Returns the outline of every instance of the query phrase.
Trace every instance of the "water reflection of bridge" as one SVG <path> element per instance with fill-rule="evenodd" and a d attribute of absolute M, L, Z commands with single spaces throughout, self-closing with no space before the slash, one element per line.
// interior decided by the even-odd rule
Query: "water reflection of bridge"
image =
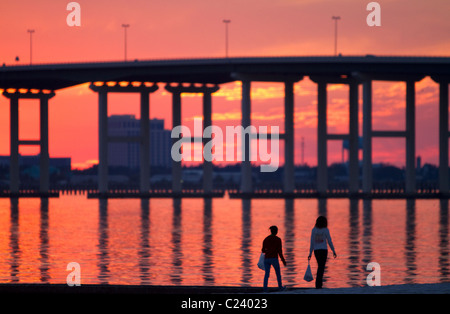
<path fill-rule="evenodd" d="M 202 285 L 209 286 L 217 285 L 217 270 L 225 265 L 218 265 L 218 254 L 217 239 L 213 231 L 217 222 L 213 219 L 214 200 L 208 199 L 203 200 L 203 214 L 200 218 L 202 227 L 200 240 L 201 254 L 193 263 L 190 249 L 186 247 L 186 235 L 182 232 L 191 232 L 183 227 L 183 220 L 189 214 L 180 199 L 173 199 L 172 219 L 169 223 L 170 245 L 164 248 L 158 247 L 160 241 L 153 241 L 161 236 L 153 230 L 150 213 L 152 209 L 151 201 L 143 199 L 140 204 L 139 226 L 137 230 L 139 241 L 135 247 L 137 264 L 135 280 L 144 285 L 154 284 L 155 261 L 156 255 L 163 249 L 172 260 L 167 266 L 168 272 L 167 277 L 172 285 L 186 285 L 186 276 L 192 275 L 190 267 L 194 263 L 201 273 Z M 419 259 L 425 256 L 434 260 L 433 269 L 442 282 L 447 281 L 450 274 L 449 243 L 449 201 L 445 199 L 439 201 L 439 207 L 436 221 L 431 222 L 436 228 L 426 231 L 426 238 L 420 238 L 421 227 L 416 207 L 416 200 L 405 200 L 402 215 L 404 219 L 404 230 L 395 232 L 400 250 L 391 254 L 389 261 L 401 266 L 395 266 L 404 273 L 397 274 L 407 283 L 415 283 L 425 266 L 428 277 L 431 265 L 420 263 Z M 360 286 L 366 284 L 365 280 L 368 274 L 365 267 L 376 258 L 382 258 L 383 261 L 375 260 L 383 265 L 385 251 L 383 241 L 392 241 L 391 235 L 383 235 L 380 243 L 380 233 L 375 230 L 381 221 L 374 221 L 373 200 L 348 200 L 348 208 L 347 235 L 339 235 L 332 229 L 332 237 L 348 238 L 346 247 L 337 247 L 340 263 L 340 272 L 346 274 L 346 284 L 350 286 Z M 241 270 L 240 285 L 248 286 L 261 276 L 261 283 L 263 274 L 256 266 L 255 258 L 263 239 L 255 239 L 254 230 L 261 227 L 255 225 L 254 215 L 255 211 L 253 200 L 241 200 L 241 230 L 231 230 L 236 238 L 240 239 L 240 246 L 233 248 L 241 263 L 233 267 Z M 295 200 L 287 199 L 284 203 L 284 214 L 283 223 L 279 225 L 287 266 L 283 272 L 285 284 L 298 285 L 297 279 L 302 278 L 309 247 L 298 247 L 298 238 L 307 238 L 310 234 L 299 234 L 298 218 L 295 217 L 296 211 Z M 117 263 L 111 239 L 113 233 L 108 208 L 110 200 L 100 199 L 97 204 L 99 208 L 96 253 L 97 282 L 107 284 L 114 280 L 113 263 Z M 20 235 L 24 226 L 20 222 L 20 200 L 11 200 L 9 228 L 9 258 L 5 259 L 9 266 L 10 282 L 22 282 L 22 276 L 27 276 L 27 271 L 23 264 L 29 262 L 30 255 L 24 252 L 25 247 Z M 56 272 L 50 267 L 55 263 L 49 254 L 58 246 L 51 236 L 53 227 L 49 218 L 49 200 L 41 199 L 37 261 L 40 275 L 36 277 L 43 283 L 53 282 L 52 274 Z M 329 199 L 318 199 L 316 209 L 317 215 L 325 215 L 329 217 L 335 208 L 329 208 Z M 427 242 L 437 252 L 424 251 L 422 241 L 431 237 L 437 239 L 434 246 Z M 325 272 L 325 280 L 336 280 L 336 275 Z"/>
<path fill-rule="evenodd" d="M 172 126 L 181 125 L 181 93 L 199 93 L 203 95 L 203 129 L 212 124 L 212 96 L 223 84 L 235 81 L 242 81 L 241 125 L 245 128 L 251 125 L 251 82 L 276 82 L 284 84 L 284 133 L 279 135 L 284 142 L 284 168 L 282 193 L 273 193 L 272 197 L 302 197 L 304 193 L 295 189 L 294 171 L 294 84 L 307 76 L 318 85 L 317 108 L 318 126 L 317 130 L 318 158 L 316 192 L 322 196 L 330 194 L 327 176 L 327 141 L 332 140 L 349 140 L 349 174 L 347 195 L 373 194 L 372 169 L 372 139 L 378 137 L 404 138 L 406 145 L 405 187 L 400 196 L 414 196 L 416 192 L 415 164 L 416 150 L 415 143 L 416 133 L 415 124 L 416 118 L 415 83 L 428 76 L 439 84 L 439 139 L 439 190 L 427 194 L 448 198 L 449 184 L 448 127 L 448 85 L 450 81 L 450 58 L 426 57 L 390 57 L 362 56 L 356 57 L 281 57 L 172 60 L 96 63 L 53 64 L 26 66 L 5 66 L 0 68 L 0 88 L 4 89 L 3 95 L 10 100 L 10 189 L 6 196 L 52 196 L 49 190 L 49 176 L 48 105 L 57 90 L 89 82 L 91 90 L 98 94 L 98 131 L 99 143 L 98 190 L 91 195 L 98 197 L 114 196 L 108 186 L 108 141 L 131 141 L 140 143 L 141 158 L 139 191 L 129 197 L 150 197 L 149 192 L 149 127 L 150 94 L 159 88 L 158 83 L 165 83 L 165 88 L 172 96 Z M 400 81 L 406 83 L 406 126 L 404 130 L 392 131 L 372 130 L 372 85 L 373 81 Z M 138 93 L 140 97 L 141 125 L 140 135 L 128 138 L 118 138 L 107 136 L 108 93 Z M 327 88 L 328 84 L 345 84 L 349 86 L 349 134 L 328 134 L 327 129 Z M 20 190 L 18 153 L 20 145 L 38 145 L 40 149 L 40 188 L 38 193 L 24 193 Z M 38 99 L 40 104 L 40 139 L 19 139 L 19 103 L 20 99 Z M 247 153 L 241 165 L 241 185 L 236 197 L 252 197 L 254 192 L 252 181 L 250 159 Z M 363 156 L 362 179 L 360 183 L 358 153 L 359 139 L 358 102 L 360 84 L 363 88 L 363 135 Z M 172 161 L 172 195 L 185 197 L 182 184 L 181 162 Z M 197 196 L 212 196 L 212 162 L 203 161 L 203 189 Z M 246 152 L 249 152 L 250 142 L 243 133 L 242 138 Z M 209 139 L 202 138 L 203 143 Z M 264 134 L 270 138 L 272 134 Z"/>

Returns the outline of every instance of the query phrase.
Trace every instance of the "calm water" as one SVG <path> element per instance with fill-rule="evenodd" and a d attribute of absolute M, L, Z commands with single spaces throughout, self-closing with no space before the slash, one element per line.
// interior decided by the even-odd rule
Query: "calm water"
<path fill-rule="evenodd" d="M 303 287 L 312 287 L 313 283 L 303 281 L 309 250 L 309 235 L 318 214 L 326 214 L 338 258 L 329 257 L 325 277 L 325 287 L 345 287 L 366 285 L 366 265 L 372 261 L 381 264 L 381 284 L 450 282 L 448 201 L 434 200 L 396 200 L 352 201 L 345 199 L 313 200 L 258 200 L 244 201 L 225 198 L 208 201 L 201 199 L 184 199 L 178 202 L 171 199 L 135 200 L 118 199 L 105 201 L 87 198 L 83 195 L 63 195 L 59 198 L 42 201 L 38 199 L 20 199 L 17 203 L 6 199 L 0 199 L 0 283 L 66 283 L 68 262 L 78 262 L 81 267 L 81 283 L 167 285 L 223 285 L 262 286 L 263 273 L 256 265 L 263 240 L 270 225 L 278 225 L 288 266 L 282 267 L 283 283 Z M 275 286 L 275 277 L 273 273 L 268 284 Z M 312 259 L 313 274 L 317 263 Z"/>

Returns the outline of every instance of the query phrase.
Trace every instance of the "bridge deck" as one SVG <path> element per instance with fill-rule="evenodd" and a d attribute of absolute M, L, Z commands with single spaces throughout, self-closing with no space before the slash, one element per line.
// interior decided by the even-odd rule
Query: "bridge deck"
<path fill-rule="evenodd" d="M 347 76 L 357 73 L 368 75 L 375 80 L 403 80 L 409 76 L 414 76 L 416 80 L 429 75 L 437 79 L 450 80 L 450 57 L 411 57 L 379 56 L 368 55 L 364 56 L 313 57 L 309 56 L 299 57 L 260 57 L 184 59 L 162 60 L 143 60 L 112 62 L 66 63 L 11 66 L 9 65 L 0 66 L 0 89 L 14 88 L 43 89 L 56 90 L 89 82 L 102 81 L 131 81 L 175 83 L 175 82 L 220 84 L 235 81 L 234 73 L 243 73 L 258 76 L 265 81 L 282 81 L 284 76 L 294 75 L 307 76 Z"/>

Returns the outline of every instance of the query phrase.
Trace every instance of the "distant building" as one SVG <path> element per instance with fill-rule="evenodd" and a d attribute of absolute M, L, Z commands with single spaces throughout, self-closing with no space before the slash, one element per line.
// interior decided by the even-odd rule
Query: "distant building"
<path fill-rule="evenodd" d="M 150 119 L 150 166 L 157 167 L 171 167 L 171 157 L 170 153 L 171 147 L 171 130 L 164 130 L 164 120 L 160 119 Z M 131 168 L 140 168 L 140 147 L 138 142 L 110 142 L 108 145 L 108 166 L 121 166 Z M 108 135 L 116 137 L 133 137 L 140 136 L 140 120 L 136 119 L 134 115 L 113 115 L 108 118 Z"/>
<path fill-rule="evenodd" d="M 169 168 L 172 166 L 171 149 L 172 145 L 171 132 L 172 131 L 164 129 L 164 120 L 155 118 L 150 120 L 150 166 L 156 166 Z"/>

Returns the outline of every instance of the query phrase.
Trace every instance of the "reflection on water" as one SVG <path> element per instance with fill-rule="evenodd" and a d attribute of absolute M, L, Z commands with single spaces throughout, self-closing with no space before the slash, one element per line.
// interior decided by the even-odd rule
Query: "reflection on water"
<path fill-rule="evenodd" d="M 414 279 L 416 275 L 416 260 L 415 245 L 416 229 L 415 222 L 416 218 L 415 207 L 415 200 L 407 200 L 406 213 L 406 232 L 405 255 L 406 272 L 405 283 L 414 283 Z"/>
<path fill-rule="evenodd" d="M 40 216 L 40 231 L 39 235 L 40 243 L 40 251 L 39 249 L 40 255 L 40 281 L 47 284 L 50 278 L 49 275 L 49 267 L 48 263 L 49 259 L 48 251 L 49 247 L 49 241 L 48 232 L 49 228 L 48 215 L 48 207 L 49 209 L 48 199 L 44 199 L 41 201 Z"/>
<path fill-rule="evenodd" d="M 347 284 L 351 286 L 353 282 L 357 282 L 362 277 L 360 272 L 363 265 L 359 263 L 360 257 L 360 241 L 359 218 L 358 201 L 352 198 L 350 201 L 349 218 L 348 216 L 349 226 L 348 230 L 349 234 L 348 239 L 348 248 L 349 252 L 348 261 L 349 259 L 348 268 L 348 275 Z"/>
<path fill-rule="evenodd" d="M 439 233 L 439 260 L 440 282 L 446 282 L 450 276 L 449 267 L 449 249 L 448 251 L 449 243 L 449 227 L 448 204 L 448 200 L 442 200 L 440 204 L 440 208 Z"/>
<path fill-rule="evenodd" d="M 18 200 L 11 200 L 10 219 L 10 235 L 9 240 L 10 238 L 9 244 L 11 256 L 10 261 L 10 268 L 11 276 L 10 282 L 19 282 L 18 272 L 19 273 L 20 256 L 21 254 L 19 244 L 19 217 Z"/>
<path fill-rule="evenodd" d="M 140 231 L 140 246 L 138 251 L 139 261 L 139 272 L 140 284 L 144 284 L 149 281 L 150 264 L 151 252 L 149 240 L 150 225 L 149 204 L 149 199 L 141 199 L 141 213 L 140 218 L 141 222 Z"/>
<path fill-rule="evenodd" d="M 171 283 L 175 285 L 182 283 L 183 267 L 183 253 L 181 249 L 182 232 L 181 225 L 182 221 L 181 200 L 179 199 L 174 199 L 173 202 L 172 228 L 172 236 L 171 240 L 172 244 L 172 266 L 170 278 L 171 278 Z"/>
<path fill-rule="evenodd" d="M 362 231 L 361 238 L 361 243 L 362 265 L 366 265 L 373 261 L 372 240 L 371 242 L 372 236 L 372 200 L 364 200 L 363 203 Z"/>
<path fill-rule="evenodd" d="M 240 250 L 241 254 L 242 276 L 241 282 L 244 284 L 249 284 L 252 278 L 252 274 L 251 270 L 253 265 L 253 260 L 251 252 L 252 245 L 251 236 L 252 232 L 251 209 L 251 200 L 245 198 L 242 202 L 242 228 L 241 233 L 242 233 Z"/>
<path fill-rule="evenodd" d="M 295 230 L 295 222 L 294 199 L 287 199 L 285 202 L 285 214 L 284 218 L 283 225 L 279 227 L 284 229 L 285 233 L 283 237 L 284 243 L 284 247 L 283 254 L 286 261 L 294 261 L 295 259 L 296 252 L 294 239 L 296 239 Z M 294 279 L 297 271 L 295 263 L 288 263 L 286 267 L 286 276 L 285 283 L 289 285 L 295 284 Z"/>
<path fill-rule="evenodd" d="M 215 280 L 214 276 L 213 247 L 213 242 L 212 215 L 212 199 L 204 199 L 203 224 L 203 247 L 202 251 L 203 255 L 202 274 L 205 285 L 214 285 Z"/>
<path fill-rule="evenodd" d="M 284 284 L 308 287 L 313 285 L 302 280 L 309 251 L 309 236 L 318 214 L 327 216 L 332 237 L 338 256 L 335 260 L 330 253 L 324 279 L 326 287 L 365 286 L 367 264 L 374 261 L 381 265 L 382 284 L 449 282 L 450 278 L 449 263 L 449 229 L 448 200 L 353 200 L 343 199 L 295 200 L 173 199 L 131 200 L 89 200 L 82 196 L 63 196 L 58 199 L 0 200 L 0 283 L 24 282 L 65 283 L 67 263 L 74 261 L 81 264 L 82 283 L 162 285 L 227 285 L 258 286 L 262 284 L 263 273 L 256 265 L 264 237 L 268 235 L 269 225 L 278 225 L 287 266 L 282 268 Z M 314 273 L 316 268 L 315 259 L 311 260 Z M 274 274 L 269 283 L 275 284 Z"/>
<path fill-rule="evenodd" d="M 99 209 L 98 240 L 98 267 L 99 271 L 98 278 L 99 283 L 104 284 L 108 284 L 109 272 L 109 259 L 108 246 L 109 242 L 108 235 L 108 201 L 103 199 L 99 200 Z"/>

